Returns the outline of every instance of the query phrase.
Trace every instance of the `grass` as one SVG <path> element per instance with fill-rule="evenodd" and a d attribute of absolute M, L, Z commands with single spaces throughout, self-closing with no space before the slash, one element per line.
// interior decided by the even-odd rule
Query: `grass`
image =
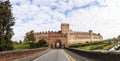
<path fill-rule="evenodd" d="M 118 44 L 117 43 L 116 41 L 101 41 L 99 42 L 94 42 L 86 43 L 78 44 L 80 43 L 76 44 L 72 44 L 71 46 L 68 47 L 77 49 L 90 50 L 108 50 L 114 46 Z"/>
<path fill-rule="evenodd" d="M 48 45 L 42 45 L 38 47 L 35 47 L 37 45 L 33 45 L 34 47 L 30 47 L 30 45 L 28 44 L 15 44 L 14 46 L 14 50 L 19 50 L 28 49 L 35 48 L 39 48 L 48 47 Z"/>
<path fill-rule="evenodd" d="M 19 50 L 28 49 L 31 47 L 27 44 L 15 44 L 14 47 L 15 50 Z"/>

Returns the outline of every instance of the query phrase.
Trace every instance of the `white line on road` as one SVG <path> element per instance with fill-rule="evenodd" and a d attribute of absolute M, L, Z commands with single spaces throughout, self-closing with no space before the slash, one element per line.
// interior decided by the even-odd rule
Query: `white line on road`
<path fill-rule="evenodd" d="M 40 59 L 48 54 L 48 52 L 45 54 L 44 54 L 38 58 L 37 58 L 31 61 L 39 61 L 39 59 Z"/>

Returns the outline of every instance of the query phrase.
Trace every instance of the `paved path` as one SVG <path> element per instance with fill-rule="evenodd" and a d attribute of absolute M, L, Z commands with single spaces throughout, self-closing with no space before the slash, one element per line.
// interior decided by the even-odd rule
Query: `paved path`
<path fill-rule="evenodd" d="M 66 56 L 65 52 L 61 49 L 52 49 L 52 50 L 45 54 L 31 61 L 70 61 L 70 59 Z"/>

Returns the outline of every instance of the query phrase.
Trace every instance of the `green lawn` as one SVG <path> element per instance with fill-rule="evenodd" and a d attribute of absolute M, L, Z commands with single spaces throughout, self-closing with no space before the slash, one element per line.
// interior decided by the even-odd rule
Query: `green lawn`
<path fill-rule="evenodd" d="M 97 42 L 85 43 L 79 44 L 79 43 L 77 44 L 73 44 L 68 47 L 78 49 L 89 50 L 108 50 L 114 46 L 118 44 L 117 43 L 116 41 L 99 41 L 101 42 Z"/>
<path fill-rule="evenodd" d="M 31 47 L 27 44 L 15 44 L 14 47 L 15 50 L 20 50 L 25 49 L 29 49 Z"/>
<path fill-rule="evenodd" d="M 39 48 L 48 47 L 48 45 L 44 45 L 37 47 L 30 47 L 30 45 L 28 44 L 15 44 L 14 46 L 14 50 L 19 50 L 28 49 L 35 48 Z M 34 45 L 33 44 L 33 46 L 34 46 Z M 35 46 L 36 46 L 36 45 L 35 44 Z"/>

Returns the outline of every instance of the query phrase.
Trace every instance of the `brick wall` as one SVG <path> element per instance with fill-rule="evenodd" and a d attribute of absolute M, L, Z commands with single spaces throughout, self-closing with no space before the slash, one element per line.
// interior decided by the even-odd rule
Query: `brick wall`
<path fill-rule="evenodd" d="M 40 48 L 38 49 L 32 49 L 20 50 L 10 51 L 0 52 L 0 61 L 8 61 L 14 59 L 26 57 L 32 55 L 42 52 L 48 50 L 48 48 Z"/>

